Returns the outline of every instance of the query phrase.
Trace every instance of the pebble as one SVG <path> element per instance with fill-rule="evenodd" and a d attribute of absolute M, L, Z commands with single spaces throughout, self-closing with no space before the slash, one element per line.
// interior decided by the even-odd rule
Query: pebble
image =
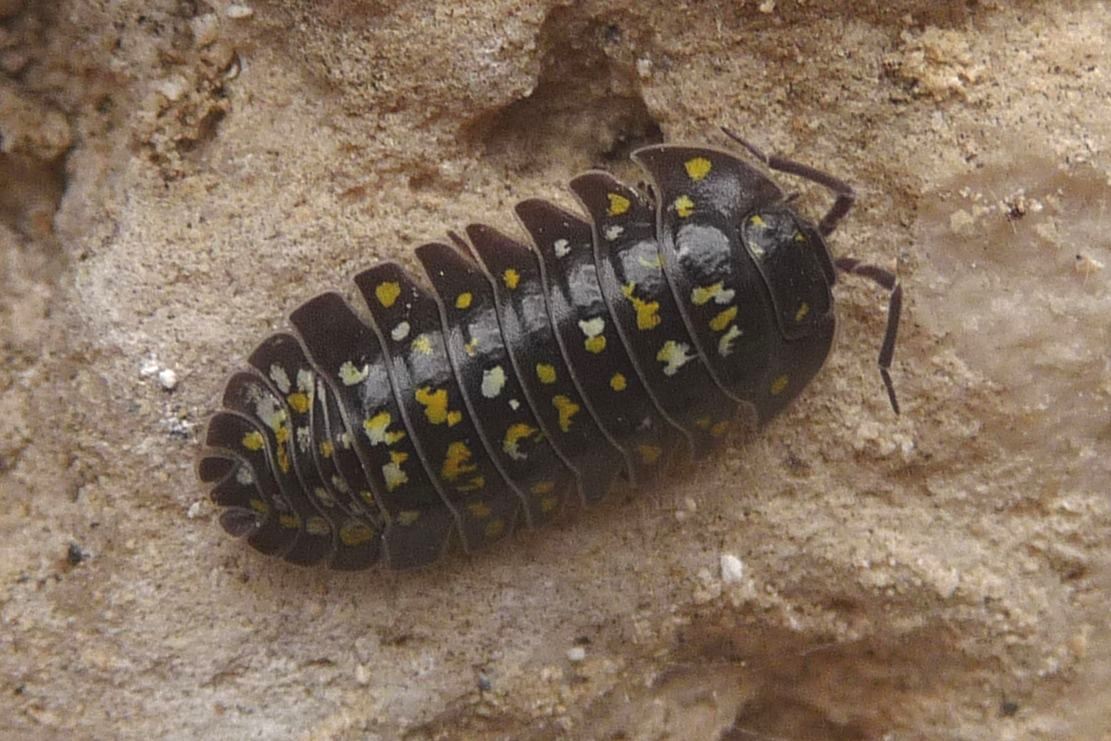
<path fill-rule="evenodd" d="M 571 647 L 567 652 L 567 656 L 568 660 L 574 663 L 578 663 L 584 661 L 586 657 L 586 651 L 584 647 L 580 646 Z"/>
<path fill-rule="evenodd" d="M 734 555 L 726 553 L 721 555 L 720 561 L 721 571 L 721 577 L 724 584 L 728 585 L 742 583 L 744 576 L 744 566 L 742 561 Z"/>
<path fill-rule="evenodd" d="M 167 391 L 173 391 L 176 387 L 178 383 L 178 379 L 176 373 L 171 369 L 162 369 L 158 374 L 158 380 L 163 389 Z"/>
<path fill-rule="evenodd" d="M 225 9 L 225 16 L 230 19 L 237 20 L 247 19 L 253 16 L 254 12 L 252 8 L 244 4 L 229 4 Z"/>
<path fill-rule="evenodd" d="M 368 668 L 365 664 L 358 664 L 355 668 L 355 679 L 358 684 L 362 686 L 368 685 L 370 681 L 370 672 Z"/>

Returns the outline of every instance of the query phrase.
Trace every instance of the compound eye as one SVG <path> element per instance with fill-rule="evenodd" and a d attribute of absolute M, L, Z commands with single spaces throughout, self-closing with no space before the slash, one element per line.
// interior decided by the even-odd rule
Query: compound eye
<path fill-rule="evenodd" d="M 809 335 L 820 326 L 831 309 L 830 282 L 822 265 L 821 257 L 826 248 L 819 234 L 810 226 L 801 224 L 791 213 L 784 211 L 768 211 L 747 216 L 742 228 L 742 240 L 758 267 L 771 295 L 784 337 L 790 340 L 800 339 Z"/>

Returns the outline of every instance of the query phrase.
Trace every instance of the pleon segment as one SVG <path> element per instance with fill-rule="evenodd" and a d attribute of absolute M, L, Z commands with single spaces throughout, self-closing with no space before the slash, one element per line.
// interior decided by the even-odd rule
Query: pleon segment
<path fill-rule="evenodd" d="M 417 248 L 416 253 L 436 291 L 450 360 L 465 401 L 489 455 L 520 498 L 529 526 L 536 527 L 552 521 L 561 511 L 574 482 L 574 476 L 552 448 L 523 392 L 503 340 L 491 287 L 477 265 L 447 244 L 427 244 Z"/>
<path fill-rule="evenodd" d="M 300 306 L 290 317 L 322 377 L 335 411 L 328 415 L 329 427 L 341 422 L 347 439 L 333 444 L 327 452 L 340 466 L 345 451 L 349 449 L 375 502 L 382 507 L 386 521 L 383 546 L 388 564 L 395 569 L 409 569 L 434 563 L 445 552 L 457 520 L 426 474 L 397 405 L 379 339 L 338 294 L 325 293 Z"/>
<path fill-rule="evenodd" d="M 600 502 L 610 490 L 625 464 L 623 454 L 609 439 L 588 410 L 561 352 L 550 321 L 537 255 L 525 245 L 485 225 L 474 224 L 467 227 L 467 236 L 493 290 L 502 334 L 515 374 L 542 430 L 555 449 L 575 473 L 582 503 Z"/>
<path fill-rule="evenodd" d="M 366 301 L 389 358 L 390 375 L 406 426 L 427 470 L 459 518 L 461 539 L 468 552 L 474 552 L 509 534 L 517 524 L 520 507 L 519 500 L 488 455 L 464 401 L 447 355 L 438 308 L 433 298 L 423 291 L 399 265 L 385 262 L 356 276 L 355 280 Z"/>
<path fill-rule="evenodd" d="M 737 404 L 716 387 L 702 359 L 698 355 L 663 272 L 656 236 L 655 209 L 646 197 L 604 172 L 594 171 L 575 178 L 569 185 L 592 218 L 594 233 L 594 255 L 603 294 L 618 331 L 639 374 L 653 398 L 671 420 L 676 421 L 692 442 L 696 459 L 706 456 L 727 430 L 736 416 Z"/>
<path fill-rule="evenodd" d="M 516 213 L 539 251 L 550 316 L 559 343 L 575 382 L 599 424 L 624 453 L 633 486 L 643 486 L 659 479 L 684 439 L 681 431 L 669 423 L 654 404 L 628 356 L 601 293 L 594 261 L 591 228 L 586 222 L 546 201 L 531 198 L 516 205 Z"/>
<path fill-rule="evenodd" d="M 366 568 L 377 560 L 380 548 L 376 537 L 366 537 L 383 529 L 383 518 L 372 500 L 367 504 L 338 489 L 331 468 L 320 469 L 313 450 L 312 417 L 315 400 L 316 375 L 296 338 L 286 333 L 279 333 L 265 339 L 247 360 L 269 383 L 270 390 L 283 400 L 288 420 L 289 448 L 302 491 L 327 520 L 334 535 L 334 551 L 328 566 L 338 570 L 356 570 Z M 353 533 L 362 534 L 352 538 Z"/>
<path fill-rule="evenodd" d="M 289 412 L 282 402 L 259 376 L 251 372 L 242 371 L 233 374 L 227 383 L 222 401 L 224 408 L 239 413 L 252 422 L 256 429 L 240 441 L 243 448 L 259 447 L 265 451 L 272 475 L 291 510 L 282 514 L 282 524 L 299 531 L 292 548 L 282 556 L 286 560 L 297 565 L 310 565 L 332 557 L 335 534 L 327 520 L 305 493 L 293 467 L 293 446 Z"/>
<path fill-rule="evenodd" d="M 248 465 L 238 469 L 242 476 L 221 481 L 210 494 L 214 503 L 220 506 L 254 511 L 258 517 L 257 527 L 247 536 L 247 543 L 264 554 L 282 556 L 293 547 L 301 532 L 292 516 L 293 510 L 273 477 L 263 434 L 255 424 L 240 414 L 222 410 L 213 415 L 206 428 L 205 445 L 217 451 L 227 451 Z M 250 487 L 254 488 L 257 495 L 252 494 Z"/>

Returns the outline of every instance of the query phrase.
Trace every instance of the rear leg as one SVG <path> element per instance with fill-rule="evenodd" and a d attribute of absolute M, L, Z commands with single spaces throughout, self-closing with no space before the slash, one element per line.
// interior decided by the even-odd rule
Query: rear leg
<path fill-rule="evenodd" d="M 846 182 L 810 166 L 775 155 L 767 155 L 757 147 L 726 127 L 722 127 L 722 131 L 729 137 L 744 147 L 770 169 L 798 176 L 817 183 L 827 188 L 835 194 L 836 200 L 827 213 L 823 216 L 818 225 L 819 232 L 824 237 L 832 233 L 853 206 L 856 197 L 853 188 Z"/>

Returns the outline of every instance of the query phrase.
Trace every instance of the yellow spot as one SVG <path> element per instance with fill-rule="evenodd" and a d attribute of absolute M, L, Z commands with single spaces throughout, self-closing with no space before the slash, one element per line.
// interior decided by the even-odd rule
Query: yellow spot
<path fill-rule="evenodd" d="M 716 332 L 722 332 L 732 323 L 736 316 L 738 311 L 737 306 L 732 306 L 718 313 L 714 318 L 710 320 L 709 325 L 712 330 Z"/>
<path fill-rule="evenodd" d="M 505 524 L 503 520 L 499 519 L 495 519 L 486 524 L 485 531 L 485 536 L 489 539 L 494 539 L 501 535 L 505 529 Z"/>
<path fill-rule="evenodd" d="M 550 496 L 548 497 L 543 497 L 540 504 L 542 512 L 547 513 L 555 509 L 559 502 L 559 498 L 554 496 Z"/>
<path fill-rule="evenodd" d="M 377 299 L 382 306 L 388 308 L 392 306 L 400 294 L 401 290 L 398 282 L 388 281 L 380 284 L 376 287 L 375 292 Z"/>
<path fill-rule="evenodd" d="M 327 458 L 331 458 L 334 452 L 334 448 L 333 443 L 329 440 L 323 440 L 319 446 L 319 450 L 322 457 Z"/>
<path fill-rule="evenodd" d="M 292 409 L 299 414 L 304 414 L 309 410 L 310 404 L 309 397 L 304 392 L 295 392 L 287 395 L 287 401 Z"/>
<path fill-rule="evenodd" d="M 455 482 L 465 475 L 478 470 L 475 464 L 469 462 L 472 456 L 472 452 L 465 442 L 456 441 L 449 444 L 441 471 L 441 476 L 445 481 Z"/>
<path fill-rule="evenodd" d="M 709 429 L 712 423 L 711 418 L 707 416 L 703 416 L 695 420 L 695 424 L 698 428 L 703 429 Z"/>
<path fill-rule="evenodd" d="M 408 453 L 400 451 L 391 451 L 390 456 L 392 464 L 393 463 L 400 465 L 407 461 L 409 457 Z"/>
<path fill-rule="evenodd" d="M 279 523 L 281 527 L 289 529 L 296 529 L 300 527 L 300 519 L 295 513 L 284 513 L 279 516 Z"/>
<path fill-rule="evenodd" d="M 310 534 L 318 536 L 330 535 L 331 529 L 328 523 L 324 518 L 317 516 L 312 516 L 306 522 L 306 531 Z"/>
<path fill-rule="evenodd" d="M 638 329 L 643 331 L 650 330 L 659 325 L 662 320 L 658 314 L 659 303 L 654 301 L 649 302 L 639 298 L 635 294 L 636 283 L 631 282 L 623 285 L 621 290 L 625 296 L 633 305 L 636 312 Z"/>
<path fill-rule="evenodd" d="M 552 398 L 552 403 L 558 412 L 560 429 L 564 432 L 569 432 L 572 423 L 572 419 L 580 410 L 580 406 L 564 395 L 558 395 Z"/>
<path fill-rule="evenodd" d="M 502 274 L 503 281 L 507 288 L 511 290 L 515 289 L 519 285 L 520 277 L 519 272 L 512 268 L 507 268 Z"/>
<path fill-rule="evenodd" d="M 256 498 L 252 498 L 249 502 L 251 509 L 258 513 L 266 515 L 269 511 L 269 506 L 263 500 Z"/>
<path fill-rule="evenodd" d="M 637 259 L 638 264 L 644 267 L 652 269 L 658 269 L 662 267 L 661 255 L 657 254 L 647 258 L 639 255 Z"/>
<path fill-rule="evenodd" d="M 637 449 L 643 462 L 648 465 L 655 464 L 663 452 L 659 446 L 642 444 L 637 447 Z"/>
<path fill-rule="evenodd" d="M 366 490 L 360 490 L 358 493 L 363 502 L 371 506 L 377 506 L 373 495 L 370 491 Z"/>
<path fill-rule="evenodd" d="M 584 343 L 585 349 L 590 352 L 596 354 L 603 352 L 606 346 L 606 339 L 604 335 L 598 335 L 587 338 Z"/>
<path fill-rule="evenodd" d="M 695 181 L 699 181 L 703 179 L 708 175 L 712 168 L 711 161 L 703 157 L 697 157 L 686 161 L 684 164 L 685 169 L 689 177 Z"/>
<path fill-rule="evenodd" d="M 555 490 L 555 482 L 545 480 L 536 483 L 530 486 L 530 492 L 539 495 L 547 494 Z"/>
<path fill-rule="evenodd" d="M 767 225 L 765 221 L 761 216 L 757 214 L 750 217 L 749 222 L 751 225 L 760 228 L 765 228 Z"/>
<path fill-rule="evenodd" d="M 806 243 L 806 239 L 805 235 L 800 232 L 796 231 L 793 236 L 793 241 L 800 243 Z"/>
<path fill-rule="evenodd" d="M 246 433 L 243 437 L 241 442 L 244 448 L 253 451 L 261 450 L 265 444 L 265 439 L 259 431 L 256 430 Z"/>
<path fill-rule="evenodd" d="M 609 205 L 607 211 L 608 216 L 617 216 L 625 213 L 629 210 L 631 203 L 629 199 L 619 194 L 613 193 L 608 194 Z"/>
<path fill-rule="evenodd" d="M 448 409 L 448 395 L 446 389 L 439 389 L 433 390 L 425 386 L 418 389 L 415 393 L 415 398 L 424 408 L 425 415 L 429 422 L 437 425 L 446 423 L 450 427 L 462 420 L 462 413 Z"/>
<path fill-rule="evenodd" d="M 485 481 L 482 475 L 475 476 L 469 481 L 463 484 L 459 484 L 455 485 L 455 489 L 461 492 L 465 492 L 481 490 L 485 485 Z"/>
<path fill-rule="evenodd" d="M 626 389 L 627 385 L 627 380 L 624 375 L 619 372 L 613 375 L 610 380 L 610 385 L 614 392 L 620 392 Z"/>
<path fill-rule="evenodd" d="M 368 439 L 372 445 L 384 444 L 391 445 L 406 437 L 404 432 L 390 432 L 388 428 L 392 420 L 390 412 L 383 411 L 364 421 L 363 426 Z"/>
<path fill-rule="evenodd" d="M 789 381 L 787 375 L 782 375 L 775 378 L 770 388 L 770 392 L 774 397 L 780 394 L 787 388 Z"/>
<path fill-rule="evenodd" d="M 286 425 L 280 425 L 275 432 L 275 436 L 278 443 L 284 443 L 288 441 L 290 436 L 289 427 Z"/>
<path fill-rule="evenodd" d="M 374 532 L 370 527 L 363 523 L 353 520 L 347 520 L 341 527 L 339 533 L 340 539 L 343 544 L 351 547 L 356 546 L 368 541 L 374 536 Z"/>
<path fill-rule="evenodd" d="M 467 505 L 467 509 L 475 518 L 482 519 L 489 517 L 493 512 L 487 503 L 479 501 Z"/>
<path fill-rule="evenodd" d="M 718 422 L 711 427 L 710 433 L 713 437 L 718 438 L 723 437 L 728 432 L 731 422 L 723 420 Z"/>
<path fill-rule="evenodd" d="M 396 519 L 398 523 L 404 526 L 412 526 L 420 517 L 420 511 L 407 510 L 399 512 Z"/>
<path fill-rule="evenodd" d="M 455 302 L 455 306 L 457 309 L 464 310 L 470 307 L 473 299 L 471 292 L 465 292 L 458 295 Z"/>
<path fill-rule="evenodd" d="M 675 200 L 674 205 L 677 215 L 681 218 L 685 218 L 691 215 L 694 209 L 694 203 L 688 195 L 681 195 Z"/>
<path fill-rule="evenodd" d="M 476 355 L 479 343 L 479 339 L 476 337 L 474 337 L 464 344 L 464 349 L 468 356 L 473 357 Z"/>
<path fill-rule="evenodd" d="M 526 440 L 538 434 L 538 429 L 527 424 L 523 423 L 514 423 L 507 428 L 503 441 L 503 451 L 511 458 L 518 461 L 526 459 L 527 455 L 520 451 L 520 441 Z"/>
<path fill-rule="evenodd" d="M 549 364 L 540 363 L 536 365 L 536 372 L 539 380 L 545 384 L 551 384 L 555 382 L 557 377 L 555 368 Z"/>
<path fill-rule="evenodd" d="M 291 465 L 289 454 L 286 445 L 279 445 L 276 450 L 278 463 L 280 470 L 284 473 L 289 473 Z"/>
<path fill-rule="evenodd" d="M 432 354 L 432 345 L 428 335 L 422 334 L 415 337 L 410 346 L 415 350 L 423 354 L 428 355 Z"/>
<path fill-rule="evenodd" d="M 810 311 L 810 307 L 807 303 L 803 302 L 799 307 L 796 313 L 795 318 L 795 322 L 800 322 L 808 315 Z"/>

